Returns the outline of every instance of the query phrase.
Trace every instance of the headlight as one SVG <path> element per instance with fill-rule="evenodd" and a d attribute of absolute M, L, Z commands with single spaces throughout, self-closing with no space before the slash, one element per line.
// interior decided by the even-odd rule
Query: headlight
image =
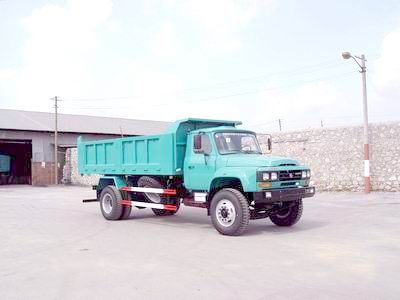
<path fill-rule="evenodd" d="M 257 174 L 257 181 L 260 182 L 273 181 L 278 180 L 279 176 L 277 175 L 280 173 L 276 172 L 260 171 L 258 171 Z"/>
<path fill-rule="evenodd" d="M 307 178 L 307 171 L 303 170 L 305 171 L 302 171 L 302 178 Z"/>
<path fill-rule="evenodd" d="M 307 177 L 310 178 L 311 176 L 311 171 L 309 170 L 307 170 Z"/>

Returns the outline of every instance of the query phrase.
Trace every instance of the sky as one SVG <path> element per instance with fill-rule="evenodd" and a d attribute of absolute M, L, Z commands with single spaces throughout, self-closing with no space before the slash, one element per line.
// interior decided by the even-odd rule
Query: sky
<path fill-rule="evenodd" d="M 314 0 L 186 0 L 143 1 L 113 0 L 0 0 L 0 108 L 18 109 L 50 112 L 54 111 L 52 97 L 59 96 L 59 113 L 66 113 L 170 121 L 190 117 L 241 120 L 245 127 L 260 132 L 274 132 L 279 130 L 279 118 L 284 131 L 300 129 L 362 124 L 362 94 L 361 75 L 355 61 L 342 59 L 341 51 L 349 51 L 355 56 L 366 55 L 369 122 L 400 121 L 400 1 L 396 0 L 353 0 L 320 1 Z"/>

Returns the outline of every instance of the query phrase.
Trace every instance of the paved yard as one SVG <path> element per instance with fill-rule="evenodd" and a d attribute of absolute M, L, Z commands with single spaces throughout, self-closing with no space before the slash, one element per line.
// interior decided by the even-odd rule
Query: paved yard
<path fill-rule="evenodd" d="M 400 193 L 373 193 L 369 195 L 346 193 L 322 193 L 311 199 L 305 200 L 303 219 L 292 228 L 278 228 L 266 219 L 251 222 L 246 235 L 238 237 L 220 236 L 213 228 L 204 209 L 183 207 L 175 216 L 155 217 L 150 210 L 140 210 L 134 209 L 130 220 L 120 221 L 106 221 L 101 215 L 98 203 L 82 203 L 80 199 L 93 198 L 94 192 L 90 188 L 74 187 L 46 187 L 10 186 L 0 188 L 1 209 L 0 214 L 0 299 L 185 299 L 333 299 L 400 299 Z"/>

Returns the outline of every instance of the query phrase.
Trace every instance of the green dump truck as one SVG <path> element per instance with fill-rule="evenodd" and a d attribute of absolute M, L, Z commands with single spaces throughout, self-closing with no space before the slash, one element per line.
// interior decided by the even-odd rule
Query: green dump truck
<path fill-rule="evenodd" d="M 242 122 L 221 120 L 189 119 L 174 122 L 164 134 L 148 136 L 128 137 L 97 141 L 83 141 L 78 137 L 78 165 L 80 174 L 102 174 L 97 185 L 94 186 L 103 216 L 108 220 L 126 219 L 130 216 L 132 207 L 143 208 L 151 208 L 157 216 L 175 215 L 182 203 L 187 206 L 206 208 L 214 226 L 222 235 L 240 235 L 245 231 L 250 219 L 270 218 L 273 223 L 279 226 L 291 226 L 300 219 L 302 212 L 302 198 L 311 197 L 316 193 L 314 187 L 310 186 L 310 170 L 293 159 L 263 155 L 254 132 L 236 128 Z M 272 141 L 268 138 L 268 149 Z"/>

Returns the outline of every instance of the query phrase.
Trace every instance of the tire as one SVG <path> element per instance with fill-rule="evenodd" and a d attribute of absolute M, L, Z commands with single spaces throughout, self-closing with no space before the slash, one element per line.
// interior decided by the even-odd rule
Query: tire
<path fill-rule="evenodd" d="M 249 223 L 250 215 L 248 202 L 244 195 L 238 190 L 230 188 L 225 188 L 216 193 L 212 199 L 210 209 L 212 222 L 215 228 L 220 234 L 232 236 L 237 236 L 242 234 L 246 229 Z"/>
<path fill-rule="evenodd" d="M 120 218 L 121 220 L 128 219 L 130 216 L 132 208 L 132 206 L 124 205 L 123 206 L 122 214 Z M 125 193 L 121 193 L 125 201 L 126 200 L 131 200 L 130 194 L 127 192 L 123 192 Z"/>
<path fill-rule="evenodd" d="M 162 184 L 157 180 L 151 177 L 147 176 L 143 176 L 141 177 L 140 177 L 137 184 L 139 187 L 158 188 L 162 189 L 164 188 Z M 153 213 L 158 216 L 164 216 L 171 215 L 175 214 L 178 210 L 180 205 L 179 201 L 177 205 L 177 209 L 176 211 L 172 211 L 152 208 Z M 148 193 L 143 193 L 145 198 L 150 202 L 153 203 L 161 203 L 162 198 L 161 198 L 160 194 Z"/>
<path fill-rule="evenodd" d="M 291 226 L 297 223 L 300 219 L 302 215 L 303 208 L 302 199 L 291 202 L 288 202 L 283 205 L 287 205 L 287 208 L 283 208 L 279 213 L 275 214 L 269 216 L 271 220 L 275 225 L 280 226 Z"/>
<path fill-rule="evenodd" d="M 121 217 L 123 213 L 123 205 L 119 202 L 123 199 L 119 190 L 113 186 L 106 186 L 102 191 L 100 195 L 100 208 L 103 215 L 105 219 L 110 220 L 119 220 Z"/>
<path fill-rule="evenodd" d="M 158 216 L 162 216 L 173 215 L 177 213 L 180 207 L 180 202 L 181 201 L 177 200 L 177 205 L 176 203 L 177 209 L 174 211 L 159 209 L 157 209 L 153 208 L 152 210 L 154 214 Z"/>
<path fill-rule="evenodd" d="M 130 216 L 132 208 L 131 206 L 124 205 L 122 215 L 120 219 L 122 220 L 124 219 L 128 219 Z"/>

